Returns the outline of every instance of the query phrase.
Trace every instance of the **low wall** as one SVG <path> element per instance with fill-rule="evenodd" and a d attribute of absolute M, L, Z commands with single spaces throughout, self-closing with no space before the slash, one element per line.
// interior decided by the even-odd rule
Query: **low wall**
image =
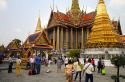
<path fill-rule="evenodd" d="M 114 66 L 113 63 L 112 65 L 110 60 L 104 60 L 105 66 Z M 82 64 L 84 64 L 84 58 L 81 58 L 79 59 Z M 97 65 L 99 59 L 94 59 L 95 61 L 95 65 Z"/>

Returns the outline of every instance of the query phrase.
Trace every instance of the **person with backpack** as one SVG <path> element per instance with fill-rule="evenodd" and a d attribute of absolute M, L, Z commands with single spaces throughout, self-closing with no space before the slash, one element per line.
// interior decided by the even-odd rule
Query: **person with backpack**
<path fill-rule="evenodd" d="M 89 57 L 88 62 L 89 63 L 86 63 L 83 69 L 85 73 L 85 82 L 88 82 L 90 78 L 90 82 L 93 82 L 93 74 L 94 68 L 91 62 L 91 59 Z"/>

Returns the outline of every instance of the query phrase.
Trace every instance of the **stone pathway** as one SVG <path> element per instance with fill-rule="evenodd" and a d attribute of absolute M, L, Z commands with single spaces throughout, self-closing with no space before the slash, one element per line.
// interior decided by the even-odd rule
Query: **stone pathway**
<path fill-rule="evenodd" d="M 28 70 L 22 70 L 22 76 L 16 77 L 15 70 L 16 69 L 13 69 L 13 73 L 8 74 L 7 71 L 8 70 L 2 70 L 0 73 L 0 82 L 66 82 L 65 79 L 64 71 L 63 70 L 64 66 L 62 67 L 62 71 L 61 73 L 57 73 L 56 70 L 56 65 L 51 65 L 51 68 L 52 72 L 48 73 L 46 73 L 47 66 L 46 68 L 46 66 L 42 66 L 41 69 L 41 73 L 39 75 L 35 75 L 29 76 L 28 74 Z M 115 81 L 111 79 L 111 75 L 115 75 L 116 73 L 116 68 L 112 67 L 106 67 L 107 73 L 105 76 L 101 76 L 103 75 L 97 73 L 97 72 L 94 72 L 94 82 L 113 82 Z M 120 70 L 120 74 L 124 75 L 125 77 L 125 68 L 123 69 L 122 67 Z M 120 78 L 120 82 L 125 82 L 125 79 Z M 82 82 L 86 82 L 84 80 L 84 76 L 82 76 Z M 78 78 L 77 81 L 75 82 L 78 82 Z M 97 71 L 97 69 L 95 70 Z"/>

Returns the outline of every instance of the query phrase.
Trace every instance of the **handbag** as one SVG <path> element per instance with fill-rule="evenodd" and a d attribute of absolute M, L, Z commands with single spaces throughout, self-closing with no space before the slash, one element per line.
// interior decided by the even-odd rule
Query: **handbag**
<path fill-rule="evenodd" d="M 102 76 L 103 75 L 106 75 L 106 69 L 104 67 L 101 71 Z"/>

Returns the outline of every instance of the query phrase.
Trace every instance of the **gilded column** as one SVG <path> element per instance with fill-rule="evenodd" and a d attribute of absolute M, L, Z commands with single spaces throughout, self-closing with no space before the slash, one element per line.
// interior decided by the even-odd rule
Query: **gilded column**
<path fill-rule="evenodd" d="M 63 28 L 61 28 L 61 50 L 63 47 Z"/>
<path fill-rule="evenodd" d="M 57 27 L 57 40 L 56 45 L 56 49 L 59 50 L 59 27 Z"/>
<path fill-rule="evenodd" d="M 55 50 L 55 27 L 53 30 L 53 47 Z"/>
<path fill-rule="evenodd" d="M 82 27 L 82 32 L 81 43 L 81 47 L 83 50 L 84 46 L 84 34 L 83 29 Z"/>
<path fill-rule="evenodd" d="M 76 48 L 78 48 L 78 37 L 77 28 L 76 31 Z"/>
<path fill-rule="evenodd" d="M 73 29 L 71 27 L 71 49 L 73 49 Z"/>
<path fill-rule="evenodd" d="M 68 29 L 66 29 L 66 47 L 68 50 Z"/>

